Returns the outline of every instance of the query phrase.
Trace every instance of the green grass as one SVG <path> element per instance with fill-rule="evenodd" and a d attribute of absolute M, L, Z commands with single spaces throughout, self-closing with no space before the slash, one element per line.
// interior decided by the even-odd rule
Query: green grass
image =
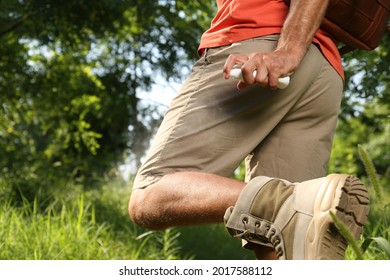
<path fill-rule="evenodd" d="M 223 225 L 209 225 L 178 228 L 157 232 L 145 230 L 132 224 L 127 213 L 127 204 L 131 189 L 121 181 L 116 181 L 94 190 L 83 191 L 78 186 L 68 187 L 64 191 L 49 195 L 38 192 L 34 201 L 30 202 L 26 200 L 16 203 L 0 196 L 0 259 L 43 260 L 163 260 L 188 259 L 217 260 L 240 259 L 255 259 L 252 252 L 242 249 L 240 240 L 230 237 Z M 362 178 L 369 191 L 371 207 L 367 223 L 364 228 L 362 239 L 357 242 L 354 250 L 351 245 L 347 248 L 346 259 L 353 260 L 359 258 L 371 260 L 384 260 L 390 258 L 390 192 L 380 184 L 388 182 L 387 178 Z M 362 255 L 356 252 L 356 250 L 361 250 Z M 370 174 L 375 174 L 375 170 L 371 170 Z"/>
<path fill-rule="evenodd" d="M 42 208 L 42 202 L 38 197 L 31 203 L 25 201 L 17 207 L 10 202 L 2 203 L 0 210 L 0 259 L 21 260 L 86 260 L 137 259 L 182 259 L 186 257 L 179 251 L 176 231 L 171 230 L 156 232 L 152 232 L 141 238 L 145 231 L 131 224 L 125 210 L 127 201 L 125 194 L 128 190 L 122 186 L 112 185 L 101 190 L 101 197 L 97 199 L 97 192 L 81 192 L 70 195 L 70 199 L 57 199 L 50 201 L 46 207 Z"/>
<path fill-rule="evenodd" d="M 145 260 L 156 259 L 160 260 L 191 259 L 219 260 L 228 259 L 254 259 L 252 252 L 242 249 L 240 241 L 229 236 L 222 225 L 211 225 L 177 228 L 159 232 L 147 231 L 132 224 L 127 215 L 128 188 L 117 184 L 109 184 L 99 191 L 75 192 L 68 194 L 66 198 L 60 197 L 45 203 L 37 197 L 33 203 L 25 201 L 19 206 L 9 203 L 2 203 L 0 210 L 0 259 L 45 260 L 119 260 L 123 259 L 130 260 L 140 259 Z M 389 259 L 379 242 L 381 237 L 386 243 L 390 240 L 389 207 L 381 207 L 373 198 L 373 202 L 362 240 L 358 241 L 359 246 L 367 246 L 364 250 L 364 259 L 377 260 Z M 346 259 L 357 259 L 357 255 L 352 248 L 348 246 Z M 384 200 L 387 204 L 390 200 L 390 196 L 384 191 Z"/>
<path fill-rule="evenodd" d="M 176 228 L 158 232 L 145 230 L 131 223 L 127 213 L 127 205 L 130 189 L 122 182 L 113 182 L 98 190 L 82 191 L 75 187 L 64 193 L 57 193 L 49 200 L 38 194 L 33 202 L 24 201 L 16 204 L 11 201 L 2 201 L 0 208 L 0 259 L 19 260 L 163 260 L 188 259 L 253 259 L 253 253 L 242 249 L 240 241 L 230 236 L 222 225 L 210 225 L 180 228 Z"/>
<path fill-rule="evenodd" d="M 383 198 L 382 204 L 375 195 L 376 192 L 367 180 L 365 184 L 368 188 L 370 196 L 370 212 L 368 216 L 368 219 L 364 227 L 362 239 L 358 241 L 358 244 L 363 253 L 363 257 L 359 257 L 359 253 L 350 246 L 347 248 L 346 259 L 351 260 L 357 259 L 376 260 L 386 260 L 390 259 L 390 194 L 386 191 L 382 191 Z"/>
<path fill-rule="evenodd" d="M 378 175 L 372 160 L 371 158 L 363 146 L 359 145 L 358 149 L 360 157 L 364 165 L 368 177 L 363 179 L 364 183 L 368 190 L 370 199 L 370 211 L 367 222 L 364 227 L 363 237 L 355 245 L 353 240 L 350 240 L 351 245 L 347 248 L 346 259 L 354 259 L 383 260 L 390 259 L 390 200 L 389 187 L 385 188 L 389 183 L 389 178 L 382 178 Z M 348 231 L 344 235 L 349 241 L 348 235 Z M 340 225 L 341 230 L 344 225 Z"/>
<path fill-rule="evenodd" d="M 214 225 L 210 225 L 194 226 L 178 229 L 181 234 L 178 239 L 182 250 L 189 253 L 194 259 L 213 260 L 246 260 L 255 259 L 254 253 L 251 251 L 242 249 L 241 242 L 239 239 L 230 236 L 225 228 L 222 224 L 218 224 Z"/>

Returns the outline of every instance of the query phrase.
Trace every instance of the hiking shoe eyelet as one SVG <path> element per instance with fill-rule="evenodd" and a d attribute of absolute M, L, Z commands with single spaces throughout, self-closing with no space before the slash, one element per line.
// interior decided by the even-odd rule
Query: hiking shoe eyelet
<path fill-rule="evenodd" d="M 369 199 L 367 190 L 359 179 L 353 176 L 345 174 L 332 174 L 324 177 L 296 183 L 291 183 L 285 180 L 261 176 L 253 178 L 242 191 L 233 209 L 229 208 L 224 215 L 227 217 L 225 225 L 230 234 L 240 231 L 243 233 L 235 236 L 249 241 L 253 243 L 273 247 L 279 259 L 344 259 L 347 242 L 341 233 L 336 230 L 336 226 L 331 216 L 325 214 L 331 211 L 345 223 L 353 234 L 355 239 L 359 239 L 369 211 Z"/>

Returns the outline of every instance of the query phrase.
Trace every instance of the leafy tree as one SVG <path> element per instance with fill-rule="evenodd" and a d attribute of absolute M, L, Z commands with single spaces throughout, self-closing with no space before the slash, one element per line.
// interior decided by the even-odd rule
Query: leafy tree
<path fill-rule="evenodd" d="M 343 59 L 346 75 L 346 79 L 344 97 L 332 155 L 330 163 L 330 172 L 336 172 L 353 173 L 363 177 L 365 173 L 362 164 L 359 159 L 357 145 L 364 144 L 373 159 L 378 171 L 384 178 L 389 180 L 390 165 L 389 150 L 389 142 L 390 92 L 390 35 L 386 34 L 383 38 L 379 47 L 375 50 L 371 52 L 363 51 L 354 51 L 344 56 Z"/>
<path fill-rule="evenodd" d="M 330 162 L 330 172 L 356 174 L 359 176 L 365 176 L 365 172 L 363 164 L 359 158 L 357 145 L 361 144 L 366 148 L 373 160 L 378 172 L 382 175 L 383 179 L 390 180 L 390 155 L 388 152 L 390 149 L 390 143 L 388 140 L 390 136 L 390 125 L 388 118 L 390 111 L 390 107 L 380 103 L 375 98 L 373 101 L 364 105 L 364 110 L 359 117 L 351 117 L 340 121 L 337 128 L 333 149 Z"/>
<path fill-rule="evenodd" d="M 14 194 L 20 190 L 28 197 L 32 197 L 39 188 L 65 188 L 77 182 L 87 185 L 93 185 L 106 176 L 128 156 L 138 163 L 161 117 L 154 106 L 144 106 L 137 96 L 139 90 L 150 90 L 156 75 L 161 75 L 169 80 L 182 80 L 183 70 L 197 56 L 196 51 L 201 33 L 205 30 L 216 7 L 214 0 L 93 0 L 0 0 L 0 170 L 0 192 Z M 363 126 L 359 143 L 367 142 L 366 135 L 386 135 L 386 113 L 379 116 L 373 106 L 368 109 L 367 104 L 377 104 L 385 113 L 390 102 L 389 83 L 389 35 L 375 52 L 354 52 L 344 57 L 347 77 L 345 98 L 343 102 L 338 135 L 357 135 L 353 123 Z M 342 139 L 338 154 L 339 158 L 359 141 L 346 141 Z M 379 160 L 384 167 L 389 164 L 381 152 Z M 334 169 L 339 169 L 345 164 L 340 162 Z M 387 147 L 384 139 L 379 149 Z M 357 154 L 353 154 L 352 160 L 357 159 Z"/>
<path fill-rule="evenodd" d="M 380 103 L 390 107 L 390 37 L 390 33 L 387 33 L 383 38 L 379 47 L 375 50 L 370 52 L 366 51 L 354 51 L 344 56 L 343 59 L 346 75 L 345 99 L 344 99 L 342 115 L 344 118 L 348 116 L 350 117 L 359 115 L 362 111 L 361 109 L 363 105 L 376 99 Z"/>
<path fill-rule="evenodd" d="M 208 23 L 209 16 L 213 8 L 209 1 L 101 0 L 87 0 L 83 1 L 69 0 L 0 0 L 0 7 L 0 163 L 1 175 L 0 186 L 11 195 L 22 191 L 24 195 L 31 198 L 38 189 L 44 187 L 64 187 L 75 182 L 93 185 L 115 168 L 126 157 L 131 156 L 138 161 L 148 145 L 148 141 L 161 117 L 153 106 L 144 107 L 136 95 L 139 90 L 149 90 L 157 73 L 164 74 L 167 79 L 180 78 L 183 66 L 196 57 L 197 40 Z"/>

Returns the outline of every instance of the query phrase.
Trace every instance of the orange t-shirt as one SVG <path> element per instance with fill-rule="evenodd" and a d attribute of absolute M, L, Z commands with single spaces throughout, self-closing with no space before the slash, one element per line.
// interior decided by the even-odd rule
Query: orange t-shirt
<path fill-rule="evenodd" d="M 211 27 L 202 35 L 199 50 L 227 45 L 238 41 L 261 36 L 280 33 L 286 17 L 288 13 L 288 7 L 284 4 L 283 0 L 216 0 L 218 7 L 217 13 L 211 23 Z M 313 42 L 319 45 L 321 51 L 326 58 L 343 79 L 344 74 L 340 55 L 338 51 L 336 43 L 323 31 L 319 30 L 314 37 Z"/>

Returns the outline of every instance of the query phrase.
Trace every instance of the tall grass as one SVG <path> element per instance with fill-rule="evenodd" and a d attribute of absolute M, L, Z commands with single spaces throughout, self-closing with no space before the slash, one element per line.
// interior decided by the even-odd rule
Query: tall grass
<path fill-rule="evenodd" d="M 119 202 L 111 192 L 111 201 L 94 200 L 94 194 L 81 192 L 72 199 L 63 201 L 59 200 L 52 200 L 43 211 L 38 197 L 31 203 L 26 200 L 18 208 L 10 202 L 2 203 L 0 210 L 0 259 L 45 260 L 99 260 L 122 259 L 182 259 L 180 248 L 177 241 L 178 233 L 173 230 L 158 232 L 152 232 L 142 238 L 138 238 L 144 231 L 131 224 L 126 213 L 118 210 L 121 206 L 115 209 L 113 205 L 126 205 L 125 197 Z M 114 214 L 115 217 L 109 218 L 109 213 Z M 108 198 L 108 192 L 101 196 Z"/>
<path fill-rule="evenodd" d="M 379 176 L 376 171 L 375 167 L 371 158 L 363 146 L 359 145 L 358 148 L 359 156 L 363 163 L 368 177 L 365 183 L 368 188 L 370 199 L 370 211 L 367 222 L 364 228 L 364 234 L 361 240 L 357 242 L 353 240 L 345 226 L 340 223 L 334 215 L 332 216 L 344 235 L 349 241 L 350 245 L 347 250 L 346 259 L 358 259 L 379 260 L 390 259 L 390 227 L 389 223 L 390 215 L 390 196 L 387 190 L 383 187 Z M 387 179 L 382 181 L 388 183 Z"/>
<path fill-rule="evenodd" d="M 67 192 L 54 194 L 49 201 L 38 194 L 32 203 L 25 199 L 20 203 L 0 198 L 0 259 L 67 260 L 106 260 L 119 259 L 134 260 L 139 259 L 146 260 L 155 259 L 164 260 L 187 259 L 254 259 L 253 253 L 242 249 L 239 240 L 231 238 L 227 233 L 223 225 L 196 226 L 157 232 L 147 231 L 132 224 L 127 214 L 127 205 L 129 193 L 129 188 L 121 183 L 114 182 L 98 190 L 81 191 L 76 188 L 67 188 Z M 371 207 L 367 223 L 364 228 L 363 237 L 354 245 L 347 248 L 346 259 L 361 259 L 379 260 L 388 259 L 390 255 L 390 227 L 389 223 L 390 215 L 390 198 L 389 191 L 381 185 L 383 181 L 387 184 L 388 180 L 382 180 L 377 174 L 368 155 L 360 148 L 364 164 L 370 168 L 368 179 L 362 178 L 369 191 L 371 203 Z"/>

